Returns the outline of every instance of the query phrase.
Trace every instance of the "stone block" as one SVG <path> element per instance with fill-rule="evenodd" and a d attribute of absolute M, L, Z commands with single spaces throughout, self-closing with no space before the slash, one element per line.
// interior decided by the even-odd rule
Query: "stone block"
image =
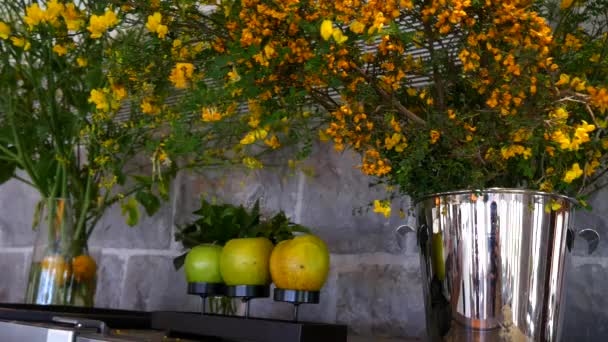
<path fill-rule="evenodd" d="M 0 303 L 23 303 L 25 299 L 25 295 L 27 282 L 27 276 L 29 271 L 30 253 L 24 252 L 4 252 L 0 251 L 0 274 L 3 274 L 0 277 Z"/>
<path fill-rule="evenodd" d="M 35 237 L 35 233 L 32 229 L 32 222 L 35 205 L 40 199 L 39 193 L 31 187 L 16 180 L 10 180 L 0 186 L 0 246 L 9 246 L 13 247 L 24 246 L 29 246 L 33 244 Z"/>
<path fill-rule="evenodd" d="M 573 262 L 568 265 L 566 276 L 566 295 L 563 326 L 562 341 L 592 342 L 608 340 L 608 266 L 603 258 L 594 261 L 590 258 L 583 260 L 574 257 Z"/>
<path fill-rule="evenodd" d="M 124 309 L 152 311 L 153 310 L 186 311 L 199 311 L 201 302 L 200 297 L 187 295 L 187 285 L 183 270 L 175 271 L 172 261 L 174 256 L 156 255 L 135 255 L 128 258 L 125 276 L 124 287 L 121 292 L 120 307 Z"/>
<path fill-rule="evenodd" d="M 606 243 L 608 235 L 608 218 L 605 214 L 608 210 L 608 188 L 605 188 L 593 194 L 588 201 L 593 209 L 589 211 L 582 209 L 577 210 L 574 215 L 574 222 L 573 227 L 575 230 L 579 230 L 587 228 L 594 228 L 600 235 L 600 241 L 597 249 L 593 254 L 594 257 L 608 257 L 608 243 Z M 587 255 L 587 243 L 584 239 L 578 238 L 575 241 L 575 246 L 574 255 L 583 256 Z"/>
<path fill-rule="evenodd" d="M 131 227 L 126 224 L 125 219 L 121 214 L 121 209 L 118 204 L 108 209 L 96 227 L 89 241 L 89 246 L 100 248 L 108 247 L 113 248 L 130 248 L 153 249 L 168 249 L 173 239 L 172 232 L 172 211 L 169 203 L 164 203 L 158 212 L 152 217 L 147 216 L 143 208 L 140 208 L 140 221 L 136 226 Z"/>
<path fill-rule="evenodd" d="M 397 213 L 400 208 L 409 209 L 409 198 L 404 196 L 393 201 L 393 214 L 390 219 L 372 211 L 372 204 L 374 200 L 388 198 L 384 186 L 370 186 L 374 179 L 363 174 L 356 167 L 360 162 L 360 157 L 352 152 L 337 153 L 330 144 L 322 144 L 316 146 L 313 154 L 306 163 L 314 169 L 314 175 L 306 177 L 302 195 L 300 219 L 300 223 L 314 228 L 315 232 L 325 240 L 333 253 L 368 253 L 379 252 L 402 253 L 395 239 L 394 231 L 397 226 L 405 223 L 405 219 L 400 219 Z"/>
<path fill-rule="evenodd" d="M 124 282 L 126 262 L 125 262 L 126 258 L 118 255 L 102 253 L 96 260 L 98 265 L 97 276 L 97 285 L 95 301 L 95 306 L 103 308 L 119 308 L 122 288 Z"/>
<path fill-rule="evenodd" d="M 410 263 L 402 265 L 361 265 L 355 269 L 339 273 L 337 280 L 338 295 L 337 302 L 337 322 L 349 325 L 349 330 L 358 335 L 388 337 L 418 337 L 424 335 L 424 311 L 420 271 Z"/>
<path fill-rule="evenodd" d="M 229 203 L 250 207 L 259 199 L 263 214 L 273 214 L 283 209 L 289 217 L 293 218 L 297 192 L 297 177 L 290 175 L 286 167 L 269 167 L 259 170 L 208 170 L 198 173 L 184 171 L 180 176 L 180 181 L 175 208 L 175 223 L 179 225 L 189 223 L 193 217 L 192 212 L 200 207 L 201 196 L 210 201 L 220 203 Z"/>

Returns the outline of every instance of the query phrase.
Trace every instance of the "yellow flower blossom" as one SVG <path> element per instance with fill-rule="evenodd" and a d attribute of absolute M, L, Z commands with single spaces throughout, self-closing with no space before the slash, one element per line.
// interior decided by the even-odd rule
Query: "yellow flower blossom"
<path fill-rule="evenodd" d="M 127 92 L 124 86 L 119 84 L 114 84 L 111 86 L 113 97 L 116 101 L 119 101 L 123 99 L 127 96 Z"/>
<path fill-rule="evenodd" d="M 385 148 L 388 150 L 390 150 L 394 148 L 401 140 L 402 135 L 399 133 L 395 133 L 390 137 L 387 136 L 385 139 Z"/>
<path fill-rule="evenodd" d="M 26 51 L 30 49 L 31 45 L 30 42 L 25 40 L 25 38 L 17 37 L 13 37 L 15 36 L 11 37 L 11 40 L 14 46 L 21 47 Z"/>
<path fill-rule="evenodd" d="M 89 25 L 86 29 L 91 33 L 90 37 L 95 39 L 100 37 L 109 29 L 113 27 L 118 24 L 118 19 L 115 13 L 111 10 L 107 10 L 103 15 L 92 15 L 89 21 Z"/>
<path fill-rule="evenodd" d="M 86 58 L 82 57 L 78 57 L 76 60 L 79 67 L 86 67 L 88 64 L 88 60 Z"/>
<path fill-rule="evenodd" d="M 266 130 L 260 128 L 250 132 L 246 134 L 244 138 L 241 139 L 240 144 L 243 145 L 248 145 L 253 143 L 257 140 L 260 140 L 265 139 L 268 133 Z"/>
<path fill-rule="evenodd" d="M 566 172 L 563 178 L 563 182 L 570 183 L 574 180 L 582 176 L 583 175 L 583 171 L 580 167 L 578 163 L 574 163 L 571 169 L 567 171 Z"/>
<path fill-rule="evenodd" d="M 141 109 L 143 113 L 151 115 L 156 115 L 160 113 L 160 108 L 154 104 L 153 100 L 147 97 L 142 100 L 142 101 L 140 105 L 140 109 Z"/>
<path fill-rule="evenodd" d="M 245 166 L 251 169 L 259 169 L 263 168 L 263 164 L 258 160 L 252 157 L 244 157 L 242 161 Z"/>
<path fill-rule="evenodd" d="M 58 44 L 57 44 L 55 45 L 54 46 L 52 50 L 57 54 L 57 55 L 62 56 L 66 54 L 67 52 L 67 48 L 62 45 Z"/>
<path fill-rule="evenodd" d="M 9 36 L 11 32 L 11 28 L 5 23 L 0 21 L 0 39 L 4 39 L 4 40 L 8 39 Z"/>
<path fill-rule="evenodd" d="M 509 145 L 511 146 L 501 148 L 501 153 L 503 160 L 507 160 L 518 155 L 524 156 L 523 157 L 527 160 L 532 154 L 531 148 L 527 148 L 523 146 L 518 144 L 513 144 L 515 145 Z"/>
<path fill-rule="evenodd" d="M 570 82 L 570 78 L 569 75 L 565 74 L 560 74 L 560 78 L 559 81 L 556 82 L 555 85 L 558 86 L 571 83 Z"/>
<path fill-rule="evenodd" d="M 430 132 L 430 136 L 431 144 L 435 144 L 439 139 L 441 135 L 439 131 L 435 130 L 431 130 Z"/>
<path fill-rule="evenodd" d="M 599 109 L 600 113 L 604 114 L 608 109 L 608 91 L 605 87 L 598 90 L 593 87 L 588 87 L 587 91 L 588 91 L 591 97 L 590 99 L 591 105 Z"/>
<path fill-rule="evenodd" d="M 599 160 L 595 159 L 590 162 L 585 164 L 585 169 L 584 171 L 586 176 L 592 176 L 595 172 L 598 166 L 600 166 L 600 164 Z"/>
<path fill-rule="evenodd" d="M 76 31 L 80 29 L 84 25 L 84 21 L 78 10 L 76 9 L 75 4 L 71 3 L 65 5 L 65 9 L 62 14 L 62 16 L 66 24 L 67 29 L 71 31 Z"/>
<path fill-rule="evenodd" d="M 228 79 L 232 82 L 236 82 L 240 81 L 241 78 L 237 71 L 235 67 L 233 67 L 232 71 L 229 71 L 228 74 Z"/>
<path fill-rule="evenodd" d="M 203 107 L 201 117 L 202 121 L 207 122 L 212 122 L 219 121 L 223 118 L 222 117 L 221 113 L 214 107 Z"/>
<path fill-rule="evenodd" d="M 589 61 L 596 63 L 600 61 L 601 55 L 596 53 L 597 54 L 593 54 L 589 59 Z"/>
<path fill-rule="evenodd" d="M 187 88 L 189 81 L 191 81 L 193 76 L 194 66 L 192 63 L 177 63 L 173 69 L 170 76 L 169 75 L 169 80 L 173 83 L 176 88 Z"/>
<path fill-rule="evenodd" d="M 163 39 L 166 35 L 168 32 L 168 27 L 165 25 L 161 24 L 162 18 L 162 16 L 160 12 L 156 12 L 152 15 L 148 16 L 146 27 L 149 31 L 153 33 L 157 33 L 159 38 Z"/>
<path fill-rule="evenodd" d="M 320 30 L 321 37 L 326 41 L 330 39 L 333 33 L 333 24 L 331 20 L 324 20 L 321 25 Z"/>
<path fill-rule="evenodd" d="M 269 138 L 271 139 L 265 139 L 264 142 L 265 144 L 273 149 L 276 149 L 280 147 L 281 145 L 276 135 L 273 135 Z"/>
<path fill-rule="evenodd" d="M 94 103 L 96 107 L 96 109 L 102 112 L 108 112 L 110 108 L 110 105 L 107 99 L 106 92 L 106 90 L 102 89 L 94 89 L 90 91 L 90 96 L 88 100 L 89 103 Z"/>
<path fill-rule="evenodd" d="M 336 43 L 340 45 L 341 44 L 348 40 L 348 37 L 344 35 L 340 29 L 335 29 L 332 34 L 333 39 L 337 42 Z"/>
<path fill-rule="evenodd" d="M 364 32 L 365 28 L 365 24 L 362 23 L 356 20 L 354 20 L 350 25 L 350 27 L 349 27 L 351 31 L 357 34 L 360 34 Z"/>
<path fill-rule="evenodd" d="M 386 217 L 384 218 L 389 218 L 391 214 L 391 208 L 390 203 L 391 202 L 387 201 L 374 200 L 373 204 L 374 204 L 373 212 L 382 214 Z"/>
<path fill-rule="evenodd" d="M 560 6 L 561 10 L 570 8 L 574 1 L 575 0 L 562 0 Z"/>
<path fill-rule="evenodd" d="M 50 23 L 54 24 L 57 22 L 57 18 L 63 13 L 65 9 L 65 4 L 61 3 L 56 0 L 51 0 L 46 3 L 46 7 L 45 18 Z"/>
<path fill-rule="evenodd" d="M 26 14 L 23 19 L 26 24 L 30 27 L 30 29 L 39 24 L 45 22 L 47 18 L 45 11 L 41 9 L 37 3 L 34 3 L 26 8 Z"/>

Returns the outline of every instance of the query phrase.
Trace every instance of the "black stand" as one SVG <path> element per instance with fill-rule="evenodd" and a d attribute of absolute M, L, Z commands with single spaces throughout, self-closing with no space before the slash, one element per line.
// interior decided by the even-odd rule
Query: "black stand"
<path fill-rule="evenodd" d="M 320 291 L 308 291 L 292 290 L 275 288 L 274 292 L 274 300 L 279 301 L 292 303 L 294 305 L 293 318 L 294 322 L 298 322 L 299 308 L 299 304 L 318 304 L 320 300 Z"/>
<path fill-rule="evenodd" d="M 226 286 L 221 283 L 213 283 L 196 282 L 192 283 L 188 283 L 188 294 L 194 295 L 198 295 L 202 298 L 202 303 L 201 314 L 205 315 L 206 309 L 206 298 L 216 296 L 221 296 L 225 295 L 226 291 Z"/>
<path fill-rule="evenodd" d="M 246 308 L 245 317 L 248 318 L 250 317 L 250 300 L 256 298 L 264 298 L 269 297 L 270 293 L 270 287 L 266 285 L 237 285 L 233 286 L 226 286 L 226 290 L 225 295 L 228 297 L 241 298 L 246 304 Z"/>

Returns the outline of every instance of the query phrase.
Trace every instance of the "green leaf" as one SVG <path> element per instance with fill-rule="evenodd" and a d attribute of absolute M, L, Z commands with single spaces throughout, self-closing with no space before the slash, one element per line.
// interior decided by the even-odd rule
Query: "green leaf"
<path fill-rule="evenodd" d="M 0 184 L 3 184 L 14 176 L 17 165 L 14 161 L 12 161 L 0 160 Z"/>
<path fill-rule="evenodd" d="M 178 270 L 184 265 L 186 256 L 187 256 L 188 252 L 186 252 L 179 256 L 174 258 L 173 260 L 173 264 L 175 269 Z"/>
<path fill-rule="evenodd" d="M 160 200 L 156 196 L 149 192 L 145 191 L 138 191 L 135 196 L 135 198 L 145 209 L 148 216 L 152 216 L 159 210 L 161 205 Z"/>
<path fill-rule="evenodd" d="M 122 204 L 121 206 L 122 210 L 122 216 L 126 215 L 126 224 L 130 226 L 131 227 L 135 226 L 139 222 L 139 218 L 140 216 L 137 202 L 132 196 L 127 202 Z"/>

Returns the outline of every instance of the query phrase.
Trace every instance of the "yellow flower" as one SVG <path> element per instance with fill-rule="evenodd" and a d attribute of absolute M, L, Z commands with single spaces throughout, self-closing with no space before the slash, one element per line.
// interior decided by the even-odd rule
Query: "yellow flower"
<path fill-rule="evenodd" d="M 593 54 L 592 57 L 589 58 L 589 62 L 590 61 L 595 63 L 599 61 L 601 57 L 601 55 L 596 53 L 597 54 Z"/>
<path fill-rule="evenodd" d="M 245 135 L 245 136 L 240 142 L 241 145 L 248 145 L 253 143 L 257 140 L 265 139 L 268 133 L 266 130 L 260 128 L 250 132 Z"/>
<path fill-rule="evenodd" d="M 110 28 L 118 24 L 118 19 L 116 15 L 113 11 L 108 10 L 104 14 L 100 16 L 96 15 L 91 16 L 87 30 L 91 32 L 91 38 L 99 38 Z"/>
<path fill-rule="evenodd" d="M 9 36 L 11 32 L 11 28 L 5 23 L 0 21 L 0 39 L 4 39 L 4 40 L 8 39 Z"/>
<path fill-rule="evenodd" d="M 571 169 L 566 172 L 564 176 L 563 181 L 567 183 L 570 183 L 574 180 L 582 176 L 583 175 L 583 171 L 580 167 L 578 163 L 574 163 Z"/>
<path fill-rule="evenodd" d="M 357 34 L 360 34 L 364 32 L 365 28 L 365 24 L 362 23 L 356 20 L 354 20 L 350 25 L 350 30 L 353 32 Z"/>
<path fill-rule="evenodd" d="M 264 140 L 264 143 L 273 149 L 276 149 L 281 146 L 281 145 L 276 135 L 272 135 L 270 139 L 268 139 Z"/>
<path fill-rule="evenodd" d="M 30 29 L 39 24 L 46 21 L 46 15 L 45 11 L 41 9 L 37 3 L 34 3 L 26 8 L 26 14 L 23 19 L 26 24 L 30 27 Z"/>
<path fill-rule="evenodd" d="M 565 85 L 563 84 L 568 84 L 570 83 L 570 79 L 569 75 L 565 74 L 561 74 L 560 77 L 559 81 L 555 83 L 556 86 Z"/>
<path fill-rule="evenodd" d="M 76 31 L 80 29 L 84 23 L 84 21 L 73 3 L 70 3 L 65 6 L 65 10 L 62 14 L 68 30 L 72 31 Z"/>
<path fill-rule="evenodd" d="M 62 45 L 58 44 L 57 44 L 55 45 L 54 46 L 52 50 L 57 54 L 57 55 L 62 56 L 66 54 L 67 52 L 67 48 Z"/>
<path fill-rule="evenodd" d="M 321 37 L 326 41 L 330 39 L 333 33 L 333 24 L 331 20 L 324 20 L 321 25 L 320 30 Z"/>
<path fill-rule="evenodd" d="M 221 113 L 217 111 L 218 110 L 214 107 L 204 107 L 203 109 L 202 107 L 202 112 L 201 119 L 205 122 L 211 122 L 218 121 L 222 119 L 222 117 Z"/>
<path fill-rule="evenodd" d="M 26 51 L 30 49 L 31 45 L 29 41 L 27 41 L 23 38 L 17 37 L 11 37 L 11 40 L 14 46 L 21 47 Z"/>
<path fill-rule="evenodd" d="M 172 71 L 170 77 L 169 75 L 169 80 L 173 83 L 175 87 L 183 89 L 188 87 L 188 82 L 192 79 L 194 68 L 193 64 L 189 63 L 177 63 Z"/>
<path fill-rule="evenodd" d="M 574 1 L 575 0 L 562 0 L 561 5 L 560 3 L 560 8 L 562 9 L 566 9 L 570 8 Z"/>
<path fill-rule="evenodd" d="M 119 101 L 126 97 L 127 96 L 127 92 L 124 86 L 119 84 L 113 84 L 111 87 L 114 99 L 117 101 Z"/>
<path fill-rule="evenodd" d="M 46 12 L 45 14 L 46 20 L 52 23 L 56 23 L 57 18 L 64 12 L 65 8 L 64 4 L 60 3 L 56 0 L 51 0 L 46 3 Z"/>
<path fill-rule="evenodd" d="M 385 146 L 387 150 L 390 150 L 394 147 L 400 142 L 402 135 L 399 133 L 395 133 L 391 136 L 393 137 L 386 137 L 385 140 Z"/>
<path fill-rule="evenodd" d="M 86 58 L 82 57 L 78 57 L 77 60 L 76 60 L 79 67 L 86 67 L 88 64 L 88 62 Z"/>
<path fill-rule="evenodd" d="M 161 24 L 162 18 L 162 17 L 161 13 L 157 12 L 156 12 L 152 14 L 154 15 L 148 16 L 146 27 L 149 31 L 153 33 L 157 33 L 159 38 L 161 38 L 161 39 L 165 37 L 168 31 L 168 27 L 165 25 Z"/>
<path fill-rule="evenodd" d="M 382 214 L 386 217 L 384 218 L 389 218 L 391 214 L 391 210 L 390 203 L 387 201 L 374 200 L 373 204 L 374 204 L 373 212 Z"/>
<path fill-rule="evenodd" d="M 149 98 L 144 98 L 141 103 L 140 107 L 143 113 L 151 115 L 155 115 L 159 113 L 160 113 L 160 109 L 155 105 L 153 104 L 153 100 Z"/>
<path fill-rule="evenodd" d="M 103 89 L 94 89 L 90 91 L 90 96 L 88 100 L 89 103 L 94 103 L 96 107 L 96 109 L 101 111 L 104 112 L 108 112 L 110 107 L 110 105 L 108 101 L 107 102 L 106 91 Z"/>
<path fill-rule="evenodd" d="M 335 29 L 332 34 L 333 39 L 335 40 L 337 44 L 341 44 L 348 40 L 348 37 L 344 35 L 340 29 Z"/>
<path fill-rule="evenodd" d="M 263 164 L 258 160 L 252 157 L 244 157 L 242 161 L 245 166 L 251 169 L 259 169 L 263 168 Z"/>
<path fill-rule="evenodd" d="M 435 130 L 431 130 L 430 132 L 430 136 L 431 144 L 435 144 L 439 139 L 441 135 L 439 131 Z"/>
<path fill-rule="evenodd" d="M 232 71 L 229 71 L 228 73 L 228 77 L 231 82 L 236 82 L 240 81 L 241 78 L 237 71 L 235 67 L 233 67 Z"/>

